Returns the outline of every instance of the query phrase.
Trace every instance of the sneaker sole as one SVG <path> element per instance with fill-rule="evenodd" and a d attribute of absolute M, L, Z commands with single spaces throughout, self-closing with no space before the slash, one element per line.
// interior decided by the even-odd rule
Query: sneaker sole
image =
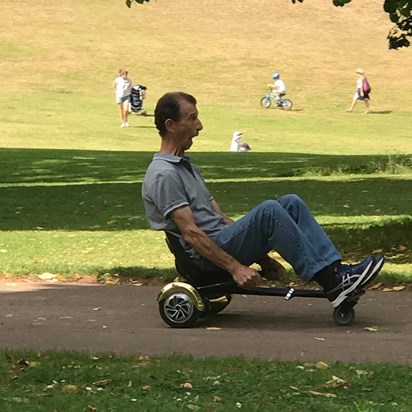
<path fill-rule="evenodd" d="M 379 273 L 383 266 L 385 259 L 386 258 L 382 255 L 380 255 L 380 256 L 373 266 L 373 268 L 366 279 L 362 282 L 361 283 L 361 288 L 363 288 L 373 281 L 373 280 Z"/>
<path fill-rule="evenodd" d="M 354 284 L 347 289 L 342 292 L 341 293 L 336 299 L 331 302 L 331 303 L 333 307 L 334 308 L 338 307 L 347 297 L 348 293 L 349 294 L 357 288 L 361 283 L 365 276 L 369 277 L 369 273 L 371 268 L 373 264 L 373 260 L 366 268 L 363 273 L 362 273 Z"/>

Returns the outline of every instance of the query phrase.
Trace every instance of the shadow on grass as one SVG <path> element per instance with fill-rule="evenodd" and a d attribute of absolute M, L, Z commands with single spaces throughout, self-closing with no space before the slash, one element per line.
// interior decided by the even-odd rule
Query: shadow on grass
<path fill-rule="evenodd" d="M 0 169 L 0 188 L 2 183 L 61 183 L 67 182 L 74 183 L 102 182 L 113 181 L 134 181 L 143 179 L 145 171 L 153 156 L 152 152 L 129 152 L 72 150 L 30 149 L 4 149 L 0 150 L 0 161 L 2 165 Z M 329 155 L 286 153 L 256 153 L 194 152 L 190 154 L 195 164 L 199 166 L 207 180 L 221 178 L 229 179 L 234 178 L 254 179 L 284 177 L 309 176 L 327 176 L 333 174 L 372 174 L 378 172 L 394 173 L 399 166 L 412 168 L 412 160 L 410 155 L 367 156 L 363 155 Z"/>
<path fill-rule="evenodd" d="M 161 269 L 157 268 L 150 268 L 141 266 L 125 267 L 118 267 L 107 269 L 100 269 L 97 274 L 96 279 L 103 283 L 108 280 L 116 278 L 122 283 L 127 282 L 131 280 L 137 279 L 142 280 L 150 280 L 157 279 L 155 280 L 161 283 L 166 282 L 171 282 L 179 276 L 177 272 L 174 268 L 165 268 Z"/>
<path fill-rule="evenodd" d="M 347 218 L 344 224 L 326 225 L 326 230 L 342 242 L 341 247 L 368 244 L 370 239 L 379 240 L 379 245 L 410 244 L 412 231 L 410 215 L 412 198 L 411 181 L 407 179 L 395 179 L 381 175 L 364 175 L 357 179 L 350 177 L 345 181 L 345 173 L 375 171 L 386 167 L 389 161 L 386 156 L 330 156 L 284 153 L 231 154 L 227 153 L 195 153 L 191 155 L 204 174 L 211 192 L 222 207 L 229 215 L 238 216 L 245 214 L 260 202 L 270 198 L 276 198 L 288 193 L 297 193 L 306 201 L 316 216 Z M 0 160 L 4 166 L 0 172 L 0 193 L 1 205 L 0 230 L 132 230 L 148 228 L 141 197 L 141 182 L 153 154 L 145 152 L 113 152 L 15 149 L 0 149 Z M 315 171 L 319 174 L 340 172 L 340 180 L 314 178 Z M 369 217 L 369 224 L 359 224 L 359 216 Z M 307 175 L 307 179 L 288 179 L 298 175 Z M 398 162 L 408 162 L 408 156 L 400 156 Z M 389 216 L 383 222 L 379 216 Z"/>

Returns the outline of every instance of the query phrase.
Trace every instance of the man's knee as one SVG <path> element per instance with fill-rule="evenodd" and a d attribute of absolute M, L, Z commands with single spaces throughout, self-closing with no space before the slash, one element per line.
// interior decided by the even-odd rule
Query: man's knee
<path fill-rule="evenodd" d="M 283 213 L 286 209 L 286 211 L 291 210 L 299 210 L 300 206 L 305 205 L 304 201 L 296 194 L 288 194 L 283 196 L 276 200 L 266 200 L 256 207 L 258 211 L 263 213 L 263 215 L 270 215 L 274 213 L 276 214 Z"/>
<path fill-rule="evenodd" d="M 305 203 L 304 202 L 297 194 L 286 194 L 278 199 L 279 203 L 285 206 L 289 205 Z"/>
<path fill-rule="evenodd" d="M 269 212 L 275 210 L 280 206 L 277 200 L 267 200 L 263 202 L 258 206 L 263 210 Z"/>

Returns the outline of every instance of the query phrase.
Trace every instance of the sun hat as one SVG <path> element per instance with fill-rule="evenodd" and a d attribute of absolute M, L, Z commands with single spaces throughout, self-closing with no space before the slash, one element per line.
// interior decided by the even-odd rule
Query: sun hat
<path fill-rule="evenodd" d="M 354 71 L 358 74 L 363 75 L 365 74 L 364 70 L 360 68 L 359 68 Z"/>
<path fill-rule="evenodd" d="M 240 131 L 236 131 L 233 133 L 233 137 L 236 138 L 243 136 L 243 135 Z"/>

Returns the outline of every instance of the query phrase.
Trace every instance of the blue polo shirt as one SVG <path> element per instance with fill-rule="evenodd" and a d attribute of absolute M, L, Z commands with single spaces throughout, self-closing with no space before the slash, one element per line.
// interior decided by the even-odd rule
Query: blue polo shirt
<path fill-rule="evenodd" d="M 209 236 L 213 237 L 227 224 L 221 215 L 217 214 L 211 206 L 212 197 L 208 190 L 202 177 L 196 167 L 192 165 L 189 157 L 183 157 L 160 153 L 156 153 L 146 172 L 142 188 L 142 196 L 147 217 L 151 228 L 157 230 L 170 232 L 177 236 L 184 247 L 191 257 L 198 258 L 198 254 L 184 239 L 170 216 L 171 211 L 188 205 L 191 209 L 197 226 Z"/>

